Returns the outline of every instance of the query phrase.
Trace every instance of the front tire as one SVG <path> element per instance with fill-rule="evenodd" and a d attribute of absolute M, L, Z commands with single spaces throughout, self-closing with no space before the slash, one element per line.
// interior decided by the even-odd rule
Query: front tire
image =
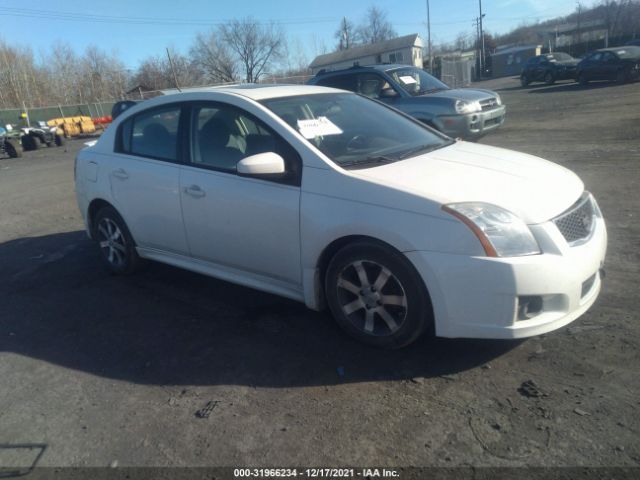
<path fill-rule="evenodd" d="M 522 74 L 520 78 L 521 85 L 522 87 L 526 87 L 529 85 L 530 81 L 526 75 Z"/>
<path fill-rule="evenodd" d="M 137 253 L 134 241 L 124 221 L 117 211 L 112 207 L 106 206 L 99 211 L 95 218 L 94 225 L 94 233 L 102 254 L 102 258 L 106 266 L 112 273 L 120 275 L 126 275 L 131 274 L 138 270 L 141 264 L 141 260 Z"/>
<path fill-rule="evenodd" d="M 430 301 L 422 280 L 411 263 L 401 254 L 385 246 L 371 242 L 356 242 L 342 249 L 334 256 L 328 266 L 325 278 L 325 290 L 328 305 L 338 324 L 350 335 L 363 343 L 384 348 L 399 348 L 414 342 L 433 322 L 433 315 Z"/>
<path fill-rule="evenodd" d="M 578 81 L 581 86 L 587 86 L 589 82 L 589 81 L 585 73 L 580 73 L 578 76 Z"/>
<path fill-rule="evenodd" d="M 23 150 L 19 142 L 5 138 L 4 143 L 4 147 L 5 151 L 10 158 L 18 158 L 22 157 Z"/>
<path fill-rule="evenodd" d="M 555 83 L 555 79 L 552 73 L 551 72 L 547 72 L 544 77 L 544 81 L 546 85 L 551 85 Z"/>
<path fill-rule="evenodd" d="M 54 140 L 57 147 L 63 146 L 65 144 L 65 140 L 63 136 L 59 134 L 55 134 L 55 138 Z"/>

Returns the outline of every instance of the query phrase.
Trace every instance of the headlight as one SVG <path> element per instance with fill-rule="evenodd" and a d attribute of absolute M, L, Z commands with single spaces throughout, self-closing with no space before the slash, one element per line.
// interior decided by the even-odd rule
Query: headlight
<path fill-rule="evenodd" d="M 497 257 L 504 257 L 540 254 L 540 248 L 527 225 L 516 215 L 498 206 L 479 202 L 467 202 L 444 205 L 442 209 L 455 216 L 466 224 L 478 238 L 488 256 Z"/>
<path fill-rule="evenodd" d="M 477 101 L 470 102 L 462 100 L 457 100 L 455 104 L 455 108 L 458 113 L 462 114 L 466 114 L 480 112 L 482 109 L 480 103 Z"/>
<path fill-rule="evenodd" d="M 588 194 L 590 195 L 590 199 L 592 203 L 594 210 L 594 212 L 597 217 L 602 219 L 603 217 L 602 213 L 597 202 L 595 198 L 592 194 Z"/>

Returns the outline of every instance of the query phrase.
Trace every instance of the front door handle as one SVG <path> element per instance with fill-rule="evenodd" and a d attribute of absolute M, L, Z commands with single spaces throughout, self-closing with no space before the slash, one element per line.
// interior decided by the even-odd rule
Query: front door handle
<path fill-rule="evenodd" d="M 200 198 L 205 196 L 207 194 L 197 185 L 191 185 L 191 186 L 183 188 L 183 192 L 188 195 L 189 195 L 195 198 Z"/>
<path fill-rule="evenodd" d="M 129 175 L 124 169 L 120 168 L 115 170 L 112 173 L 114 177 L 124 180 L 129 178 Z"/>

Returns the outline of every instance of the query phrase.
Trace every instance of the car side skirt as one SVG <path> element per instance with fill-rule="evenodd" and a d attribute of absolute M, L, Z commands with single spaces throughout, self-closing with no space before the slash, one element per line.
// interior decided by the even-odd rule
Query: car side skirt
<path fill-rule="evenodd" d="M 305 301 L 301 287 L 287 282 L 253 272 L 249 272 L 232 267 L 186 256 L 150 248 L 135 247 L 139 255 L 143 258 L 156 261 L 188 270 L 232 283 L 277 295 L 301 302 Z"/>

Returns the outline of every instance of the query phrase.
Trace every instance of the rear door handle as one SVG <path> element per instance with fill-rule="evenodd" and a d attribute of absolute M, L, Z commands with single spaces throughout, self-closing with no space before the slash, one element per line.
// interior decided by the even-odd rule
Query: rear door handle
<path fill-rule="evenodd" d="M 112 173 L 114 177 L 124 180 L 129 178 L 129 175 L 124 169 L 120 168 L 115 170 Z"/>
<path fill-rule="evenodd" d="M 191 185 L 191 186 L 183 188 L 183 192 L 188 195 L 189 195 L 195 198 L 200 198 L 205 196 L 207 194 L 197 185 Z"/>

